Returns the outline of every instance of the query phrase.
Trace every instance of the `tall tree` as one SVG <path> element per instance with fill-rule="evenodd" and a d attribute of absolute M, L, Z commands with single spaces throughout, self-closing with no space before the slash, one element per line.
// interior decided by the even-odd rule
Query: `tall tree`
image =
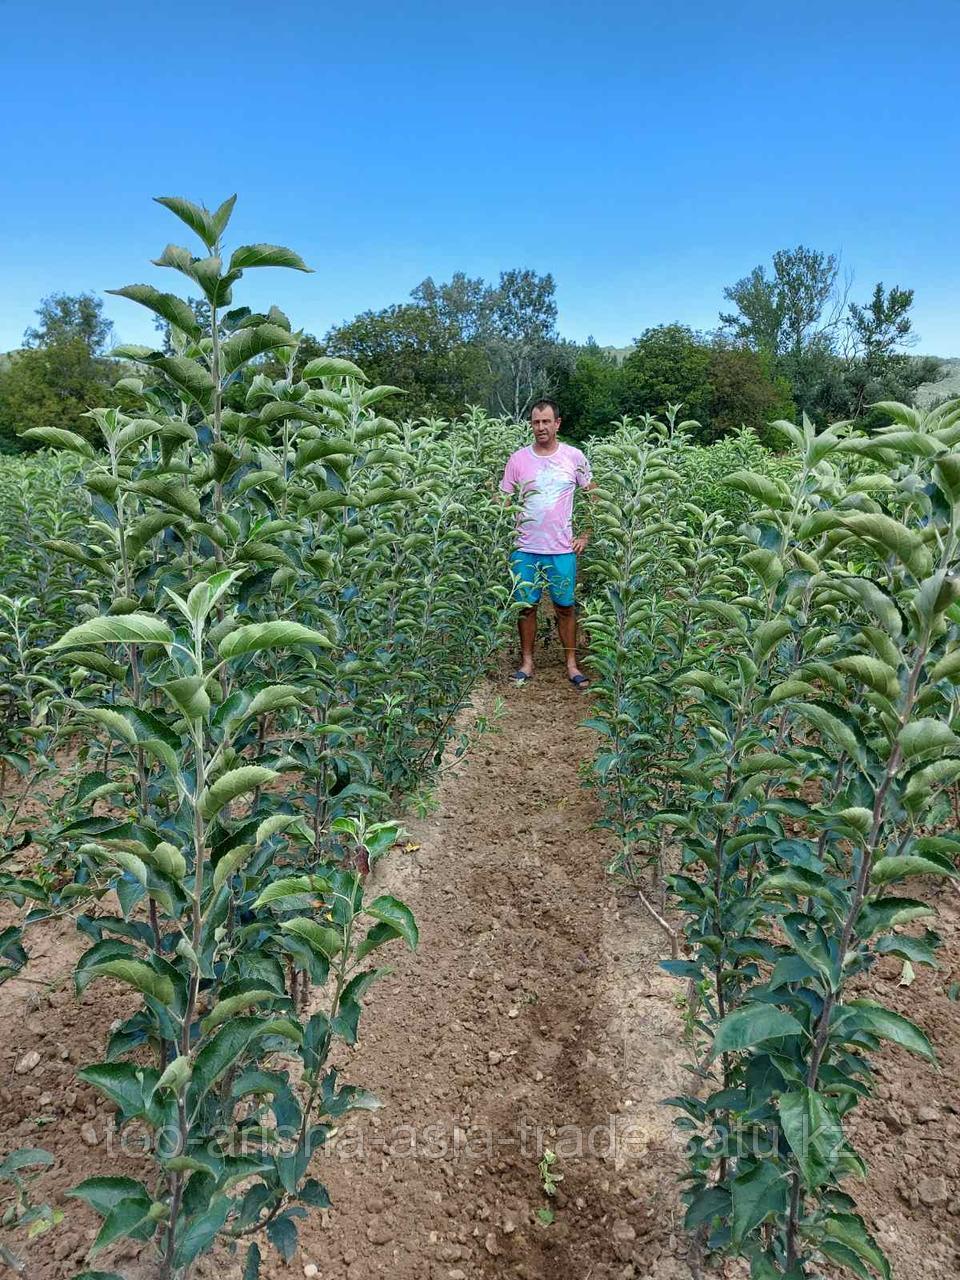
<path fill-rule="evenodd" d="M 103 356 L 112 333 L 112 323 L 103 314 L 101 300 L 90 294 L 77 295 L 55 294 L 43 299 L 37 309 L 38 323 L 24 333 L 24 349 L 11 354 L 0 372 L 0 451 L 19 451 L 18 435 L 31 427 L 62 427 L 84 435 L 88 434 L 87 409 L 105 403 L 116 374 L 116 367 Z"/>
<path fill-rule="evenodd" d="M 850 303 L 847 320 L 848 358 L 846 380 L 851 401 L 849 412 L 854 417 L 864 416 L 870 403 L 879 400 L 910 401 L 917 387 L 933 375 L 938 362 L 931 359 L 917 359 L 901 348 L 913 345 L 915 341 L 910 313 L 915 291 L 894 285 L 887 291 L 879 281 L 869 301 L 862 305 Z"/>
<path fill-rule="evenodd" d="M 536 398 L 553 390 L 554 382 L 551 370 L 556 369 L 558 338 L 556 327 L 557 309 L 554 278 L 549 274 L 541 276 L 529 269 L 514 269 L 501 273 L 498 286 L 488 290 L 482 336 L 492 381 L 490 392 L 490 408 L 517 419 L 521 418 Z"/>
<path fill-rule="evenodd" d="M 624 389 L 624 411 L 630 414 L 661 413 L 671 404 L 683 404 L 685 418 L 693 418 L 703 423 L 708 420 L 710 404 L 709 374 L 711 355 L 708 343 L 689 327 L 677 323 L 648 328 L 636 341 L 635 346 L 623 363 Z"/>
<path fill-rule="evenodd" d="M 47 348 L 74 341 L 82 343 L 91 358 L 103 355 L 112 336 L 113 324 L 103 313 L 103 301 L 91 293 L 72 295 L 57 293 L 43 298 L 37 308 L 38 324 L 27 329 L 24 335 L 24 347 L 29 348 Z"/>
<path fill-rule="evenodd" d="M 720 314 L 722 326 L 733 339 L 773 358 L 773 373 L 789 378 L 798 409 L 816 415 L 824 386 L 832 377 L 838 326 L 842 317 L 843 300 L 837 289 L 839 266 L 836 256 L 799 245 L 793 250 L 781 249 L 773 255 L 771 276 L 762 265 L 723 291 L 736 310 Z"/>

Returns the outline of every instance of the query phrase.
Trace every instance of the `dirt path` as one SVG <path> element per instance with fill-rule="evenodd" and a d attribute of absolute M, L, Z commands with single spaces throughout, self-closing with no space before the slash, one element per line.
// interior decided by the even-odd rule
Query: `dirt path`
<path fill-rule="evenodd" d="M 486 740 L 458 777 L 442 784 L 439 810 L 427 820 L 407 823 L 420 850 L 383 865 L 378 879 L 414 907 L 421 929 L 421 945 L 372 996 L 366 1016 L 368 1029 L 350 1075 L 375 1091 L 387 1105 L 377 1118 L 344 1135 L 343 1158 L 322 1160 L 319 1176 L 329 1185 L 335 1207 L 325 1227 L 315 1220 L 302 1231 L 301 1265 L 315 1264 L 323 1280 L 363 1280 L 383 1274 L 401 1280 L 519 1277 L 565 1280 L 690 1276 L 690 1270 L 670 1255 L 687 1247 L 674 1233 L 677 1211 L 669 1116 L 656 1102 L 678 1086 L 678 1016 L 671 999 L 676 986 L 653 967 L 660 947 L 643 921 L 622 921 L 604 868 L 605 844 L 591 825 L 598 816 L 591 793 L 582 787 L 578 769 L 593 750 L 592 735 L 577 723 L 586 707 L 557 671 L 548 669 L 522 690 L 502 685 L 479 691 L 478 704 L 506 691 L 508 710 L 497 736 Z M 552 1202 L 541 1191 L 537 1165 L 545 1146 L 556 1150 L 564 1181 Z M 556 1214 L 550 1226 L 539 1221 L 535 1211 L 550 1206 Z"/>

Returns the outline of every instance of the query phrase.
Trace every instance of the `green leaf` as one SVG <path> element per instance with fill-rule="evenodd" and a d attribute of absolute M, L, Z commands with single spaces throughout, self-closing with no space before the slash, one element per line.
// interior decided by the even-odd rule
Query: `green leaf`
<path fill-rule="evenodd" d="M 137 732 L 124 715 L 112 708 L 83 708 L 81 714 L 104 726 L 108 732 L 131 745 L 137 745 Z"/>
<path fill-rule="evenodd" d="M 754 571 L 768 590 L 776 586 L 783 576 L 784 568 L 782 561 L 774 552 L 765 548 L 757 548 L 740 556 L 740 563 Z M 761 624 L 769 626 L 780 624 L 783 620 L 775 623 Z"/>
<path fill-rule="evenodd" d="M 854 1214 L 829 1214 L 824 1223 L 824 1236 L 846 1246 L 870 1265 L 886 1280 L 891 1280 L 891 1269 L 888 1261 L 868 1231 L 861 1217 Z"/>
<path fill-rule="evenodd" d="M 913 599 L 913 606 L 919 618 L 925 622 L 932 622 L 948 610 L 960 597 L 960 581 L 954 576 L 941 568 L 921 583 Z"/>
<path fill-rule="evenodd" d="M 937 682 L 945 678 L 956 684 L 960 684 L 960 647 L 959 647 L 943 655 L 926 674 L 930 682 Z"/>
<path fill-rule="evenodd" d="M 118 1239 L 129 1237 L 139 1241 L 148 1240 L 156 1231 L 159 1222 L 151 1216 L 152 1199 L 148 1196 L 136 1195 L 120 1201 L 110 1210 L 104 1219 L 99 1232 L 89 1251 L 90 1256 L 100 1251 Z"/>
<path fill-rule="evenodd" d="M 40 1148 L 17 1148 L 6 1156 L 0 1164 L 0 1178 L 24 1168 L 35 1167 L 48 1167 L 55 1163 L 55 1157 L 49 1152 Z"/>
<path fill-rule="evenodd" d="M 275 325 L 265 324 L 250 328 L 244 328 L 224 343 L 221 353 L 221 374 L 226 376 L 257 356 L 279 348 L 295 347 L 298 340 L 287 331 Z"/>
<path fill-rule="evenodd" d="M 90 966 L 88 972 L 91 979 L 103 976 L 113 977 L 156 999 L 166 1006 L 172 1005 L 174 998 L 174 990 L 172 982 L 168 977 L 157 973 L 147 965 L 137 960 L 116 959 L 106 961 Z"/>
<path fill-rule="evenodd" d="M 261 243 L 239 246 L 232 254 L 228 268 L 230 272 L 261 267 L 277 267 L 294 269 L 308 273 L 313 272 L 294 251 L 282 246 Z"/>
<path fill-rule="evenodd" d="M 928 904 L 911 899 L 896 897 L 867 900 L 858 916 L 856 927 L 857 935 L 863 938 L 871 938 L 878 930 L 886 929 L 915 920 L 933 916 L 937 913 Z"/>
<path fill-rule="evenodd" d="M 260 690 L 253 698 L 246 712 L 246 716 L 257 716 L 294 705 L 300 702 L 303 696 L 303 691 L 299 687 L 291 685 L 273 685 Z"/>
<path fill-rule="evenodd" d="M 267 1036 L 277 1035 L 296 1040 L 299 1028 L 285 1019 L 263 1019 L 252 1016 L 243 1016 L 235 1018 L 220 1028 L 211 1039 L 196 1055 L 188 1096 L 189 1108 L 194 1112 L 208 1092 L 234 1064 L 238 1063 L 259 1040 Z"/>
<path fill-rule="evenodd" d="M 160 644 L 168 646 L 173 643 L 173 634 L 165 622 L 156 616 L 138 613 L 99 617 L 71 628 L 50 647 L 55 650 L 84 645 L 118 643 Z"/>
<path fill-rule="evenodd" d="M 93 446 L 82 437 L 71 431 L 61 428 L 47 427 L 45 428 L 29 428 L 19 433 L 21 438 L 34 441 L 78 454 L 93 461 L 96 456 Z"/>
<path fill-rule="evenodd" d="M 871 869 L 871 883 L 880 885 L 900 880 L 914 875 L 934 875 L 942 877 L 960 876 L 960 871 L 949 857 L 931 850 L 926 852 L 915 850 L 899 855 L 889 855 L 876 860 Z"/>
<path fill-rule="evenodd" d="M 256 1243 L 251 1243 L 248 1247 L 243 1269 L 241 1280 L 259 1280 L 260 1274 L 260 1268 L 262 1259 L 259 1247 Z"/>
<path fill-rule="evenodd" d="M 353 377 L 366 382 L 366 377 L 358 366 L 351 361 L 341 357 L 323 356 L 309 361 L 302 371 L 301 377 L 308 381 L 314 379 L 329 377 Z"/>
<path fill-rule="evenodd" d="M 900 560 L 916 578 L 920 579 L 929 573 L 931 555 L 918 533 L 892 517 L 879 513 L 866 513 L 856 512 L 842 516 L 841 526 L 882 553 L 890 555 Z"/>
<path fill-rule="evenodd" d="M 881 1039 L 891 1040 L 907 1050 L 936 1063 L 936 1055 L 926 1035 L 910 1020 L 882 1006 L 863 1000 L 851 1000 L 839 1009 L 831 1027 L 831 1037 L 843 1042 L 852 1030 L 865 1031 Z"/>
<path fill-rule="evenodd" d="M 226 880 L 240 869 L 249 859 L 255 851 L 256 846 L 252 843 L 241 843 L 222 856 L 216 864 L 213 879 L 213 890 L 215 895 Z"/>
<path fill-rule="evenodd" d="M 299 623 L 286 621 L 244 624 L 225 635 L 219 646 L 220 655 L 225 659 L 231 659 L 242 655 L 267 649 L 287 648 L 299 645 L 308 645 L 331 649 L 333 644 L 326 634 L 307 627 Z"/>
<path fill-rule="evenodd" d="M 806 1187 L 812 1192 L 829 1180 L 843 1145 L 843 1133 L 841 1125 L 830 1112 L 822 1097 L 811 1088 L 803 1087 L 799 1091 L 782 1094 L 778 1103 L 781 1125 L 785 1137 L 796 1158 Z"/>
<path fill-rule="evenodd" d="M 284 932 L 303 939 L 311 948 L 327 958 L 333 957 L 342 950 L 343 938 L 336 929 L 324 926 L 305 917 L 296 917 L 281 923 L 280 929 Z"/>
<path fill-rule="evenodd" d="M 65 1195 L 83 1200 L 101 1216 L 106 1216 L 117 1204 L 130 1197 L 141 1197 L 150 1200 L 149 1192 L 143 1184 L 129 1177 L 114 1176 L 88 1178 L 67 1191 Z"/>
<path fill-rule="evenodd" d="M 712 1051 L 713 1057 L 726 1052 L 737 1051 L 772 1040 L 803 1033 L 803 1027 L 793 1016 L 772 1005 L 762 1004 L 746 1004 L 726 1015 L 717 1025 Z"/>
<path fill-rule="evenodd" d="M 895 600 L 876 582 L 871 579 L 857 576 L 847 576 L 833 575 L 830 580 L 830 588 L 859 601 L 876 619 L 884 631 L 894 639 L 901 635 L 903 628 L 903 621 Z"/>
<path fill-rule="evenodd" d="M 399 937 L 403 939 L 411 950 L 417 947 L 419 939 L 419 933 L 413 914 L 405 904 L 390 895 L 383 895 L 364 907 L 364 913 L 394 929 Z"/>
<path fill-rule="evenodd" d="M 811 703 L 795 705 L 794 714 L 810 723 L 819 733 L 825 739 L 841 751 L 855 760 L 863 760 L 864 751 L 854 731 L 836 716 L 819 705 Z"/>
<path fill-rule="evenodd" d="M 200 1253 L 209 1248 L 224 1225 L 233 1203 L 228 1196 L 221 1194 L 213 1197 L 208 1208 L 201 1214 L 188 1221 L 177 1243 L 174 1256 L 174 1264 L 176 1268 L 187 1267 Z"/>
<path fill-rule="evenodd" d="M 762 1223 L 772 1216 L 780 1215 L 786 1211 L 788 1194 L 786 1178 L 773 1160 L 761 1162 L 747 1172 L 736 1177 L 731 1184 L 732 1210 L 731 1224 L 733 1245 L 738 1246 Z"/>
<path fill-rule="evenodd" d="M 960 502 L 960 453 L 951 453 L 940 457 L 933 467 L 933 476 L 936 483 L 948 501 L 953 504 Z"/>
<path fill-rule="evenodd" d="M 211 705 L 204 678 L 199 676 L 188 676 L 169 681 L 161 687 L 188 720 L 204 720 Z"/>
<path fill-rule="evenodd" d="M 151 359 L 151 365 L 161 370 L 174 385 L 186 400 L 194 400 L 202 409 L 207 410 L 211 406 L 215 383 L 213 377 L 208 371 L 195 361 L 185 356 L 173 355 L 166 355 Z"/>
<path fill-rule="evenodd" d="M 718 1217 L 729 1220 L 731 1205 L 730 1192 L 724 1188 L 708 1186 L 697 1194 L 690 1203 L 684 1219 L 684 1229 L 691 1234 L 703 1223 L 709 1223 Z"/>
<path fill-rule="evenodd" d="M 77 1073 L 78 1078 L 98 1089 L 116 1105 L 125 1118 L 132 1118 L 142 1114 L 145 1108 L 145 1083 L 148 1090 L 152 1087 L 152 1081 L 156 1079 L 156 1072 L 147 1072 L 131 1063 L 99 1063 L 80 1069 Z"/>
<path fill-rule="evenodd" d="M 792 624 L 786 619 L 780 618 L 759 624 L 754 633 L 753 658 L 755 662 L 760 663 L 771 651 L 779 643 L 792 632 Z"/>
<path fill-rule="evenodd" d="M 205 1035 L 238 1013 L 266 1000 L 277 999 L 277 991 L 266 988 L 256 988 L 218 1001 L 201 1023 L 201 1030 Z"/>
<path fill-rule="evenodd" d="M 880 659 L 866 655 L 855 655 L 833 662 L 835 668 L 889 698 L 894 698 L 898 696 L 900 688 L 897 672 Z"/>
<path fill-rule="evenodd" d="M 272 903 L 288 899 L 307 898 L 317 892 L 314 886 L 312 877 L 307 876 L 283 878 L 272 883 L 263 890 L 253 904 L 254 910 Z"/>
<path fill-rule="evenodd" d="M 927 716 L 910 722 L 902 730 L 899 736 L 899 741 L 903 755 L 906 760 L 911 760 L 933 752 L 945 752 L 960 749 L 960 738 L 943 722 Z"/>
<path fill-rule="evenodd" d="M 726 486 L 747 494 L 774 510 L 785 509 L 789 504 L 789 499 L 773 480 L 748 470 L 738 470 L 725 477 L 722 482 Z"/>
<path fill-rule="evenodd" d="M 270 782 L 279 776 L 276 770 L 256 765 L 247 765 L 228 771 L 202 792 L 198 801 L 198 809 L 205 819 L 211 819 L 225 806 L 238 797 Z"/>
<path fill-rule="evenodd" d="M 296 814 L 275 814 L 260 822 L 255 833 L 255 842 L 258 846 L 276 834 L 286 831 L 295 826 L 300 826 L 301 830 L 295 834 L 302 834 L 302 818 Z"/>
<path fill-rule="evenodd" d="M 208 210 L 182 197 L 154 197 L 155 201 L 170 210 L 198 236 L 209 250 L 214 250 L 218 240 L 217 224 Z M 222 214 L 223 205 L 218 211 L 218 216 Z"/>
<path fill-rule="evenodd" d="M 135 301 L 149 309 L 173 326 L 191 337 L 196 338 L 200 335 L 201 329 L 193 308 L 186 302 L 173 294 L 160 291 L 148 284 L 135 284 L 105 292 Z"/>

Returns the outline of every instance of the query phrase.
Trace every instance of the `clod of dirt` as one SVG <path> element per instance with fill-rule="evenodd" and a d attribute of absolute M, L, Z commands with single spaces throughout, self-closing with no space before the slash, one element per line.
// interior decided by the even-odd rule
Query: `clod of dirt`
<path fill-rule="evenodd" d="M 946 1179 L 942 1176 L 936 1177 L 926 1177 L 920 1180 L 917 1186 L 917 1191 L 920 1201 L 928 1207 L 935 1207 L 945 1204 L 948 1199 L 948 1189 Z"/>
<path fill-rule="evenodd" d="M 381 1222 L 374 1222 L 368 1227 L 366 1232 L 367 1238 L 372 1244 L 380 1246 L 390 1243 L 393 1238 L 393 1233 L 385 1223 Z"/>
<path fill-rule="evenodd" d="M 41 1060 L 41 1055 L 35 1050 L 31 1050 L 24 1054 L 17 1062 L 14 1069 L 17 1074 L 25 1074 L 34 1070 L 39 1064 Z"/>

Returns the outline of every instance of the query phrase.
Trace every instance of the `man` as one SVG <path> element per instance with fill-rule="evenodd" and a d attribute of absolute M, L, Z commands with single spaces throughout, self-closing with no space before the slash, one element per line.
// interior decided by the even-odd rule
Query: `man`
<path fill-rule="evenodd" d="M 532 443 L 510 455 L 500 487 L 506 495 L 519 491 L 523 506 L 517 529 L 517 549 L 511 554 L 511 569 L 518 579 L 515 597 L 526 606 L 519 619 L 521 661 L 514 678 L 523 683 L 533 677 L 538 603 L 546 581 L 557 617 L 559 635 L 564 648 L 568 678 L 574 687 L 582 690 L 590 683 L 576 665 L 576 619 L 574 601 L 577 556 L 588 543 L 588 533 L 574 538 L 571 526 L 575 489 L 594 490 L 589 463 L 581 451 L 556 439 L 562 422 L 556 402 L 542 398 L 531 408 Z"/>

